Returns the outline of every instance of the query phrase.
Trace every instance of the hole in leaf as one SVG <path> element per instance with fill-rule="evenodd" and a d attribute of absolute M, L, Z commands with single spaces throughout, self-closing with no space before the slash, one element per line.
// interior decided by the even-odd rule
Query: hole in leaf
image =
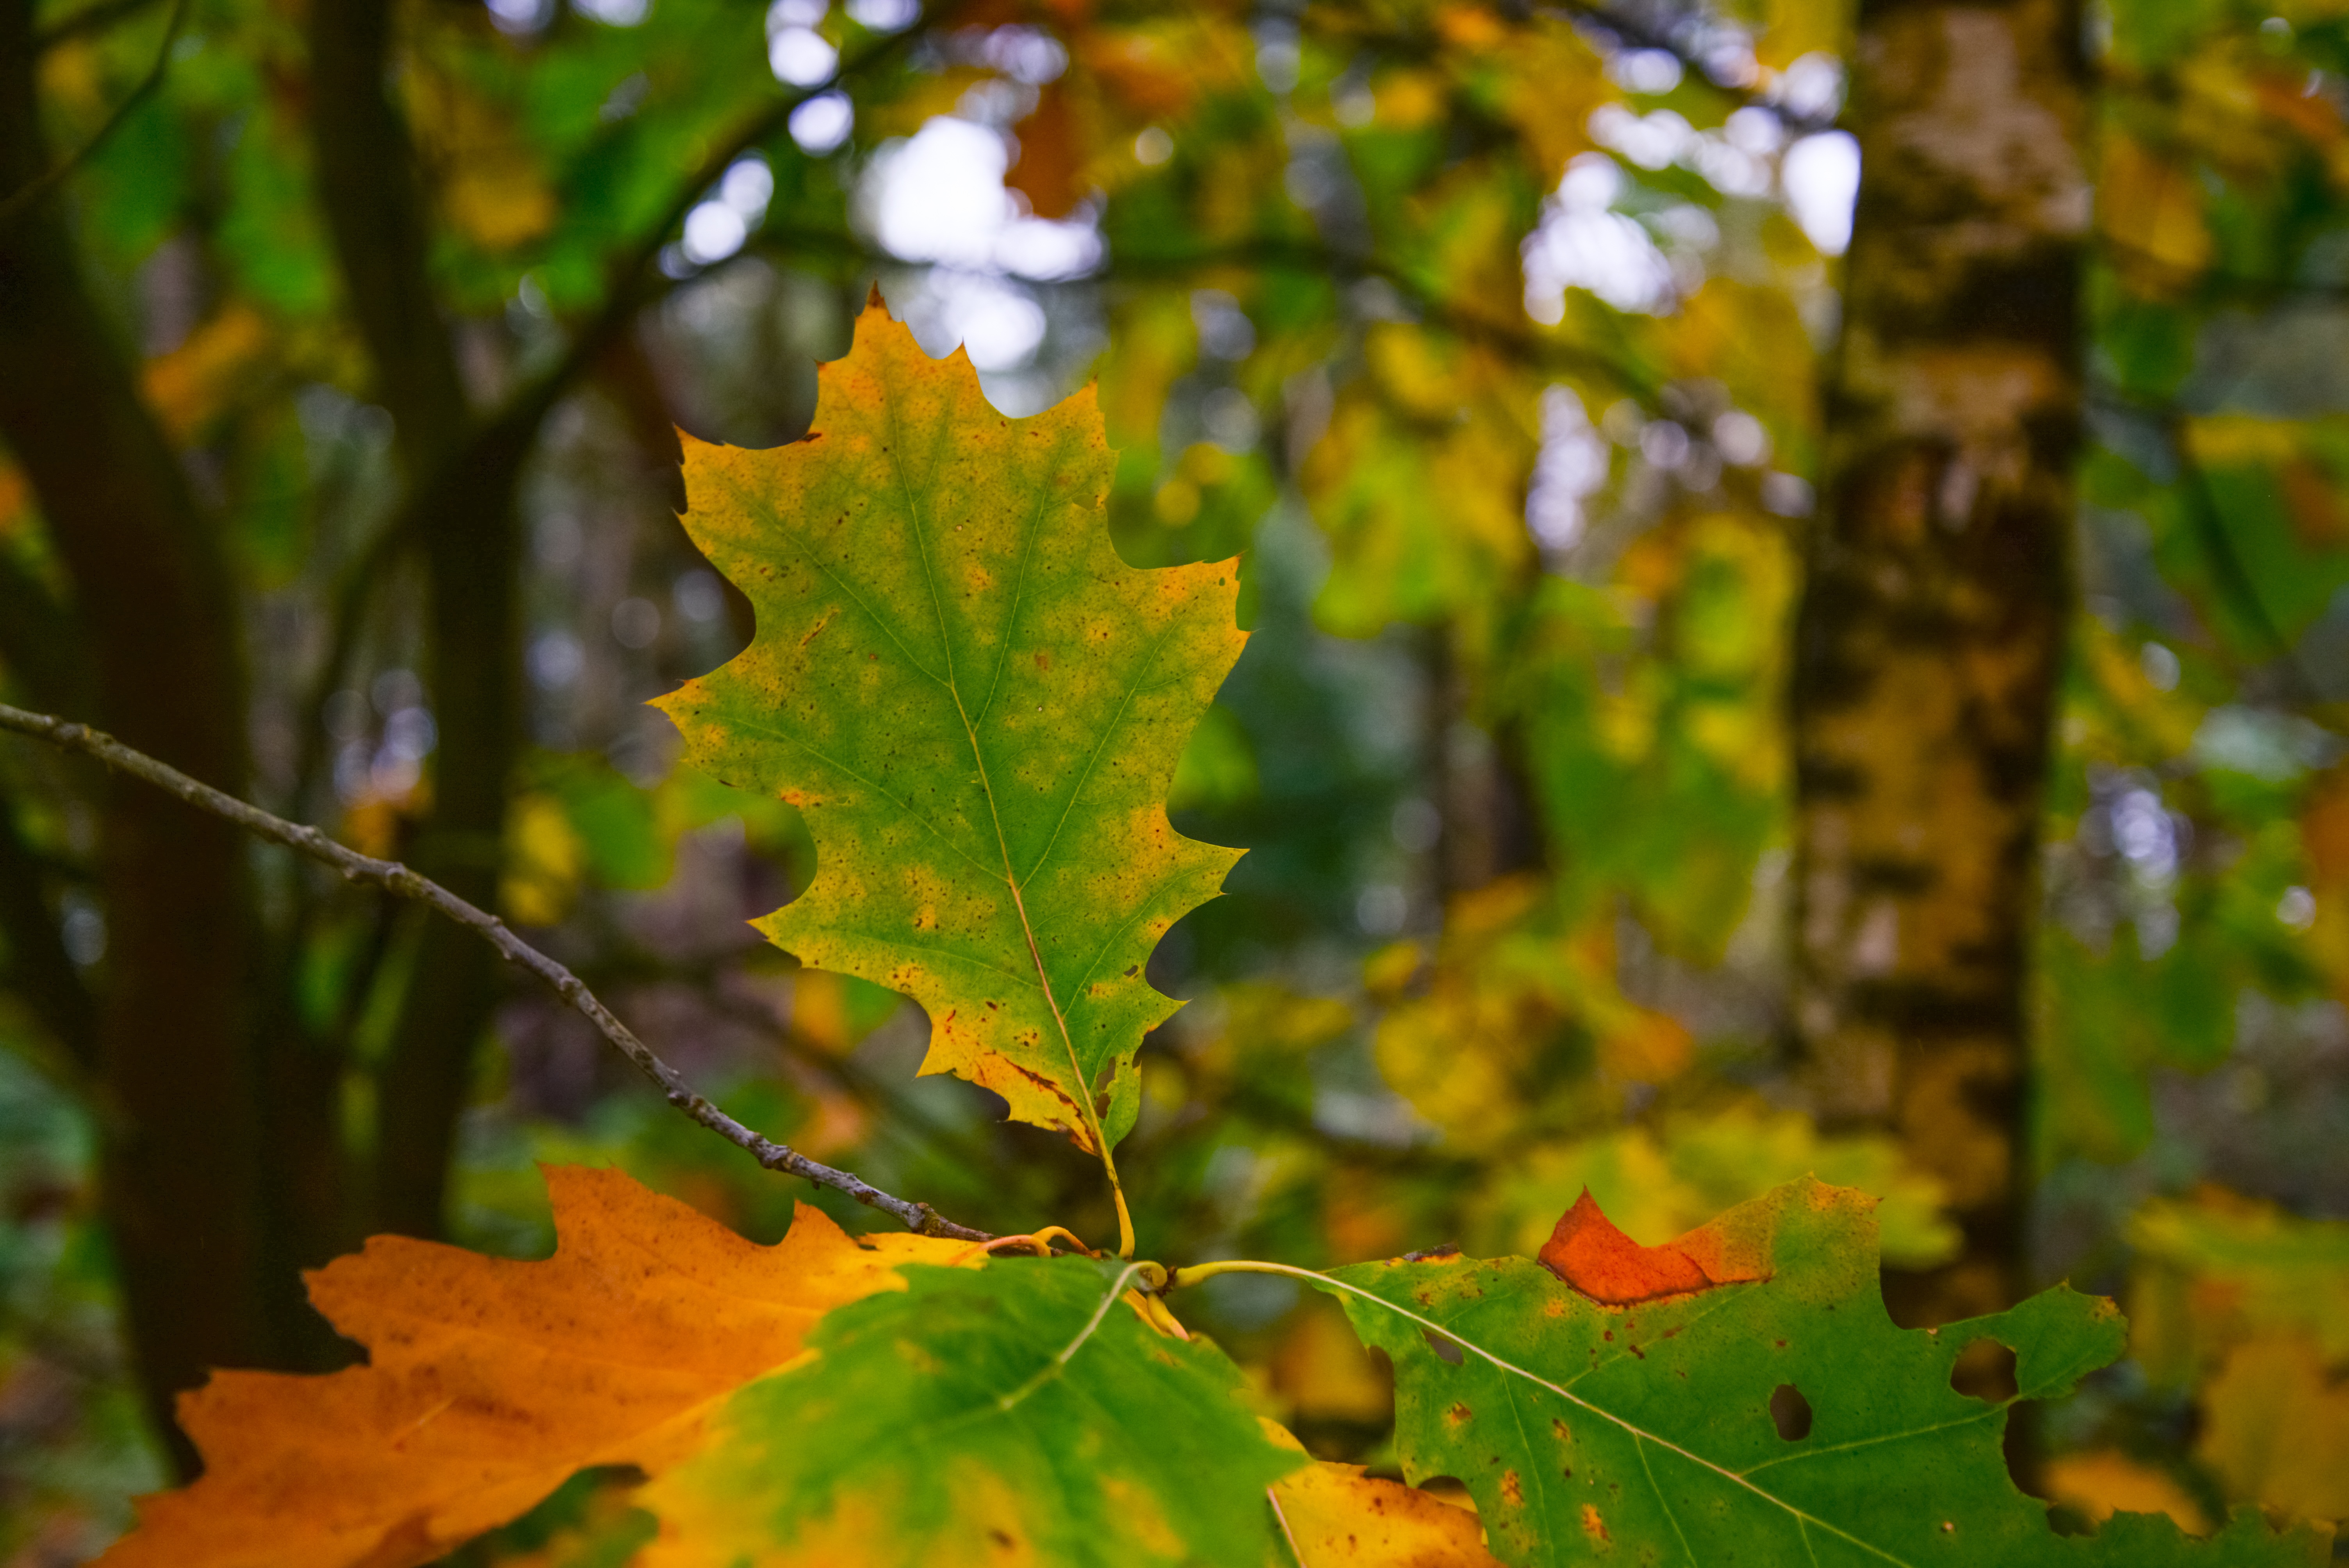
<path fill-rule="evenodd" d="M 1423 1330 L 1423 1335 L 1431 1347 L 1439 1357 L 1449 1364 L 1455 1366 L 1463 1364 L 1464 1357 L 1460 1345 L 1448 1338 L 1431 1331 Z"/>
<path fill-rule="evenodd" d="M 1418 1484 L 1417 1490 L 1458 1506 L 1473 1510 L 1475 1503 L 1468 1488 L 1458 1478 L 1444 1475 L 1426 1478 Z"/>
<path fill-rule="evenodd" d="M 2051 1505 L 2047 1511 L 2048 1523 L 2053 1532 L 2059 1536 L 2094 1537 L 2098 1532 L 2097 1521 L 2082 1508 L 2071 1503 L 2059 1501 Z"/>
<path fill-rule="evenodd" d="M 447 1560 L 451 1568 L 484 1568 L 494 1563 L 508 1562 L 523 1553 L 541 1553 L 562 1533 L 580 1528 L 595 1517 L 611 1494 L 629 1492 L 647 1481 L 647 1472 L 633 1464 L 582 1469 L 523 1516 L 465 1544 Z M 622 1550 L 632 1553 L 657 1532 L 657 1523 L 649 1514 L 632 1511 L 620 1520 L 616 1535 L 628 1542 Z"/>
<path fill-rule="evenodd" d="M 2002 1403 L 2013 1399 L 2020 1389 L 2016 1377 L 2017 1357 L 2013 1349 L 1988 1337 L 1972 1340 L 1961 1349 L 1953 1366 L 1950 1382 L 1955 1391 L 1992 1403 Z"/>
<path fill-rule="evenodd" d="M 1767 1406 L 1780 1439 L 1790 1442 L 1801 1440 L 1808 1436 L 1812 1429 L 1814 1417 L 1810 1402 L 1793 1384 L 1780 1384 L 1772 1394 Z"/>

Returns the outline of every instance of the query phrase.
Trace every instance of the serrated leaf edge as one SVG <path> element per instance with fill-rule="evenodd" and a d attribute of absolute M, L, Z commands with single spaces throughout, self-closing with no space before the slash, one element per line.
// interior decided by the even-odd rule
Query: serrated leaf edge
<path fill-rule="evenodd" d="M 1899 1568 L 1919 1568 L 1916 1564 L 1811 1514 L 1747 1480 L 1744 1472 L 1731 1470 L 1577 1395 L 1570 1390 L 1478 1346 L 1456 1331 L 1364 1288 L 1323 1274 L 1289 1265 L 1253 1262 L 1207 1265 L 1218 1271 L 1278 1274 L 1299 1279 L 1319 1288 L 1347 1293 L 1381 1306 L 1502 1370 L 1553 1393 L 1572 1405 L 1614 1425 L 1631 1437 L 1652 1487 L 1656 1485 L 1643 1446 L 1652 1444 L 1713 1473 L 1786 1512 L 1804 1529 L 1813 1526 Z M 1867 1440 L 1871 1443 L 1917 1436 L 1984 1418 L 2029 1396 L 2019 1392 L 2012 1400 L 1988 1406 L 1982 1413 L 1960 1422 Z M 1743 1286 L 1733 1284 L 1715 1287 L 1725 1299 L 1743 1293 Z M 1679 1531 L 1677 1520 L 1667 1503 L 1664 1511 Z M 1683 1535 L 1682 1545 L 1694 1557 Z M 2047 1387 L 2061 1386 L 2059 1378 Z"/>

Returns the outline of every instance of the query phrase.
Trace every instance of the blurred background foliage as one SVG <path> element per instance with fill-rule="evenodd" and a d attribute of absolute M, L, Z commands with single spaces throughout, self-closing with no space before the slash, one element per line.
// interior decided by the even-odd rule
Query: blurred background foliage
<path fill-rule="evenodd" d="M 797 814 L 682 770 L 650 698 L 745 645 L 749 608 L 685 541 L 673 429 L 750 447 L 794 439 L 870 286 L 939 354 L 960 343 L 1002 409 L 1030 414 L 1092 380 L 1121 453 L 1109 525 L 1135 564 L 1243 556 L 1250 645 L 1174 781 L 1180 827 L 1248 850 L 1222 899 L 1169 934 L 1151 978 L 1192 1003 L 1144 1047 L 1144 1112 L 1121 1161 L 1151 1254 L 1337 1264 L 1438 1244 L 1530 1252 L 1583 1187 L 1647 1243 L 1805 1171 L 1878 1193 L 1888 1266 L 1930 1272 L 1965 1246 L 1942 1175 L 1887 1121 L 1818 1115 L 1790 976 L 1800 775 L 1789 720 L 1797 613 L 1814 540 L 1865 126 L 1846 104 L 1855 17 L 1827 0 L 1131 5 L 1076 0 L 4 0 L 0 290 L 91 324 L 44 358 L 30 328 L 0 335 L 0 696 L 142 736 L 131 693 L 244 716 L 209 775 L 278 811 L 471 883 L 751 1126 L 972 1224 L 1110 1229 L 1092 1165 L 954 1079 L 916 1079 L 926 1023 L 887 992 L 799 967 L 746 927 L 814 874 Z M 2138 0 L 2058 15 L 2085 57 L 2076 518 L 2027 965 L 2028 1089 L 2017 1116 L 2032 1202 L 2006 1277 L 2117 1293 L 2133 1315 L 2133 1357 L 2039 1425 L 2025 1477 L 2081 1528 L 2117 1506 L 2206 1523 L 2236 1501 L 2336 1519 L 2349 1501 L 2349 10 L 2331 1 Z M 672 1115 L 555 1002 L 431 935 L 418 913 L 252 847 L 219 883 L 240 953 L 213 1057 L 108 1009 L 186 934 L 148 913 L 125 808 L 76 765 L 11 744 L 0 769 L 0 1561 L 80 1562 L 183 1460 L 159 1412 L 205 1359 L 314 1367 L 348 1355 L 297 1305 L 295 1273 L 388 1227 L 527 1256 L 552 1244 L 535 1161 L 612 1161 L 761 1239 L 810 1201 L 861 1229 L 869 1214 L 780 1181 Z M 1286 1281 L 1219 1279 L 1194 1310 L 1317 1452 L 1381 1463 L 1391 1416 L 1382 1367 Z M 128 614 L 220 637 L 219 666 L 111 650 L 99 560 L 187 539 L 217 589 Z M 113 473 L 134 426 L 171 453 L 140 490 L 153 523 L 77 551 L 67 476 Z M 140 1273 L 147 1146 L 198 1214 L 187 1274 Z M 214 1338 L 171 1344 L 138 1299 L 201 1279 Z M 36 405 L 79 386 L 119 388 L 61 456 Z M 220 1099 L 135 1104 L 140 1076 L 202 1057 Z"/>

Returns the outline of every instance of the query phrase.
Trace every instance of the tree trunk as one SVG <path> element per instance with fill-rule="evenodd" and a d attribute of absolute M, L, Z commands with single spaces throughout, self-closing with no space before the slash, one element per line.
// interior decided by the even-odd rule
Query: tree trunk
<path fill-rule="evenodd" d="M 412 854 L 419 870 L 484 908 L 495 903 L 507 791 L 520 724 L 516 487 L 536 423 L 475 425 L 447 327 L 429 286 L 425 199 L 406 125 L 386 90 L 391 51 L 389 0 L 314 0 L 310 26 L 314 133 L 320 200 L 379 391 L 391 412 L 409 491 L 402 513 L 424 548 L 429 599 L 428 667 L 439 738 L 430 814 Z M 488 1023 L 501 984 L 496 956 L 472 934 L 443 921 L 425 924 L 379 1088 L 371 1217 L 374 1227 L 426 1237 L 440 1233 L 456 1127 L 471 1087 L 475 1047 Z"/>
<path fill-rule="evenodd" d="M 2079 12 L 2065 0 L 1993 5 L 1873 0 L 1861 5 L 1848 124 L 1862 146 L 1862 177 L 1847 271 L 1843 340 L 1826 387 L 1822 520 L 1810 542 L 1793 686 L 1797 776 L 1795 1030 L 1821 1111 L 1831 1125 L 1889 1128 L 1944 1183 L 1965 1237 L 1962 1256 L 1930 1275 L 1888 1280 L 1888 1295 L 1904 1322 L 1939 1322 L 2008 1305 L 2024 1286 L 2023 1112 L 2027 1091 L 2026 970 L 2035 903 L 2037 836 L 2064 638 L 2081 377 L 2080 264 L 2089 218 Z"/>
<path fill-rule="evenodd" d="M 299 1302 L 295 1280 L 272 1278 L 261 1187 L 255 1078 L 245 1011 L 255 926 L 239 831 L 138 781 L 109 777 L 101 796 L 101 883 L 109 931 L 105 976 L 93 1028 L 105 1206 L 142 1392 L 182 1474 L 192 1472 L 195 1455 L 171 1422 L 173 1394 L 202 1383 L 211 1367 L 268 1365 Z M 95 717 L 125 742 L 233 793 L 245 785 L 245 679 L 233 590 L 221 540 L 196 503 L 164 435 L 140 397 L 127 356 L 85 285 L 63 219 L 62 191 L 0 227 L 0 427 L 32 488 L 69 576 L 92 659 Z M 0 0 L 0 193 L 20 189 L 43 169 L 29 0 Z"/>

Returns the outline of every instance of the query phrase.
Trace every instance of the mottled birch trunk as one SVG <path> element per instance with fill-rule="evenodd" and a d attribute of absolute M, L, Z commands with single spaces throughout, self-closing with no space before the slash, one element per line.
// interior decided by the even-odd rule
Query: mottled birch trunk
<path fill-rule="evenodd" d="M 1794 685 L 1798 781 L 1795 1029 L 1821 1110 L 1831 1124 L 1890 1128 L 1945 1182 L 1966 1236 L 1963 1256 L 1930 1276 L 1888 1282 L 1896 1313 L 1909 1321 L 1940 1321 L 2007 1305 L 2022 1288 L 2026 968 L 2036 894 L 2036 843 L 2065 629 L 2075 453 L 2080 428 L 2080 261 L 2089 217 L 2079 13 L 2064 0 L 1992 5 L 1877 0 L 1861 5 L 1847 124 L 1860 140 L 1864 165 L 1846 283 L 1843 344 L 1826 381 L 1823 513 L 1811 543 Z"/>

